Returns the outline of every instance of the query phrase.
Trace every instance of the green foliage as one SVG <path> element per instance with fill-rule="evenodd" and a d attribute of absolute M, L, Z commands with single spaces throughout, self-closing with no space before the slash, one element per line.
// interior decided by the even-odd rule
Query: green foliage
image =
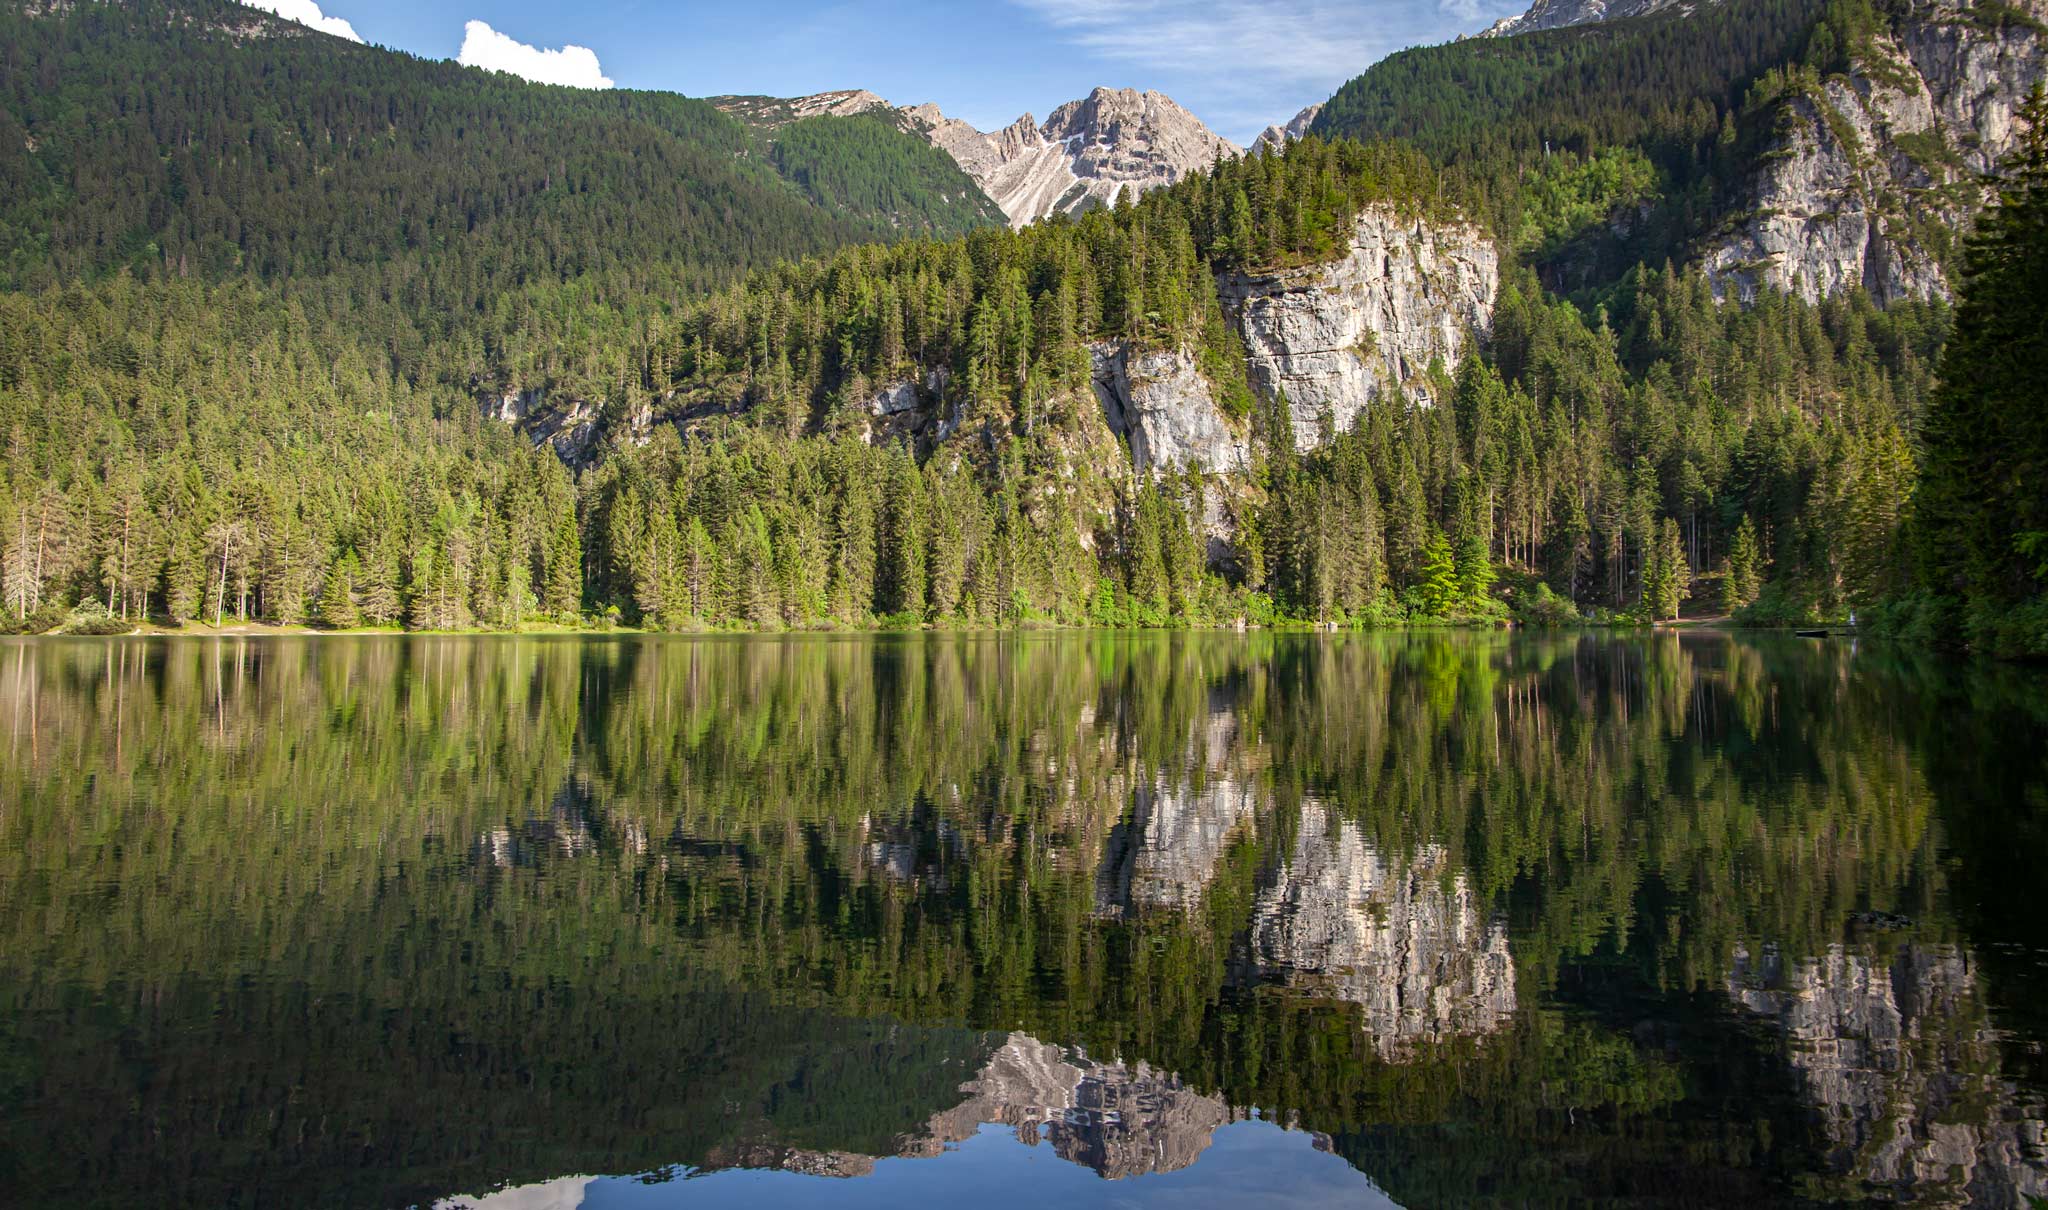
<path fill-rule="evenodd" d="M 881 111 L 845 117 L 822 115 L 790 123 L 773 131 L 772 161 L 778 171 L 829 213 L 851 213 L 878 218 L 903 231 L 948 236 L 1005 222 L 1003 214 L 947 154 Z"/>
<path fill-rule="evenodd" d="M 1468 599 L 1459 581 L 1458 570 L 1450 543 L 1441 531 L 1433 531 L 1425 543 L 1421 555 L 1420 577 L 1415 587 L 1415 598 L 1421 612 L 1430 617 L 1446 618 Z"/>
<path fill-rule="evenodd" d="M 1620 209 L 1654 203 L 1658 193 L 1657 168 L 1638 150 L 1630 146 L 1595 153 L 1583 159 L 1567 151 L 1545 159 L 1540 168 L 1523 182 L 1520 221 L 1514 242 L 1517 248 L 1543 261 L 1556 253 L 1572 240 L 1602 224 Z"/>
<path fill-rule="evenodd" d="M 1314 126 L 1325 137 L 1393 138 L 1412 144 L 1444 168 L 1447 181 L 1491 227 L 1532 254 L 1549 279 L 1576 288 L 1606 288 L 1636 263 L 1680 258 L 1740 200 L 1740 184 L 1772 129 L 1782 85 L 1758 93 L 1757 83 L 1800 62 L 1825 11 L 1822 0 L 1733 0 L 1722 4 L 1501 38 L 1475 38 L 1394 53 L 1337 91 Z"/>
<path fill-rule="evenodd" d="M 1729 552 L 1722 587 L 1722 609 L 1732 615 L 1756 599 L 1762 584 L 1761 558 L 1756 539 L 1756 530 L 1746 514 L 1737 527 Z"/>
<path fill-rule="evenodd" d="M 97 601 L 87 601 L 74 608 L 62 626 L 62 634 L 79 636 L 117 636 L 132 633 L 135 629 L 135 623 L 110 613 L 104 604 Z"/>
<path fill-rule="evenodd" d="M 1774 584 L 1765 587 L 1752 602 L 1734 612 L 1732 619 L 1739 627 L 1755 629 L 1783 629 L 1801 626 L 1820 625 L 1842 620 L 1840 616 L 1824 608 L 1813 596 L 1796 585 Z"/>
<path fill-rule="evenodd" d="M 1538 580 L 1530 592 L 1517 597 L 1514 612 L 1515 619 L 1524 626 L 1541 629 L 1554 629 L 1574 626 L 1582 621 L 1580 613 L 1569 601 L 1557 596 L 1548 583 Z"/>
<path fill-rule="evenodd" d="M 2038 89 L 2021 115 L 2028 126 L 1997 204 L 1984 214 L 1967 245 L 1965 281 L 1957 306 L 1954 335 L 1942 355 L 1942 385 L 1934 396 L 1922 435 L 1925 452 L 1913 519 L 1923 579 L 1935 591 L 1956 594 L 1990 610 L 2038 597 L 2048 590 L 2048 565 L 2041 536 L 2048 527 L 2048 414 L 2041 406 L 2041 388 L 2048 374 L 2048 230 L 2048 101 Z"/>
<path fill-rule="evenodd" d="M 0 282 L 33 287 L 127 270 L 141 277 L 309 277 L 348 268 L 366 293 L 406 290 L 410 306 L 456 315 L 488 308 L 531 281 L 592 275 L 670 293 L 730 278 L 735 269 L 905 230 L 951 233 L 988 220 L 987 204 L 960 170 L 940 171 L 940 154 L 910 133 L 855 121 L 803 131 L 784 165 L 800 184 L 782 180 L 748 128 L 707 103 L 670 94 L 535 86 L 507 76 L 345 43 L 224 0 L 122 0 L 118 3 L 0 11 L 0 42 L 9 47 L 10 67 L 0 78 Z"/>
<path fill-rule="evenodd" d="M 1688 595 L 1692 577 L 1676 521 L 1666 516 L 1659 523 L 1649 553 L 1646 572 L 1645 601 L 1653 621 L 1675 620 L 1679 617 L 1682 604 Z"/>

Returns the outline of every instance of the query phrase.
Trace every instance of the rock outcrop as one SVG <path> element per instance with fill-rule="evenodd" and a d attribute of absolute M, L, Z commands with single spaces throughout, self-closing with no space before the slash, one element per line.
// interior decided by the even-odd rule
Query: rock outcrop
<path fill-rule="evenodd" d="M 587 399 L 557 397 L 545 390 L 508 389 L 486 396 L 481 404 L 485 415 L 520 431 L 537 447 L 548 447 L 570 468 L 586 467 L 597 460 L 603 405 Z M 644 403 L 627 415 L 615 434 L 636 445 L 644 445 L 650 438 L 655 415 L 651 405 Z"/>
<path fill-rule="evenodd" d="M 1876 35 L 1849 75 L 1829 77 L 1818 89 L 1787 98 L 1779 111 L 1776 144 L 1753 172 L 1746 209 L 1707 242 L 1701 258 L 1718 294 L 1747 302 L 1765 285 L 1814 301 L 1860 285 L 1880 301 L 1949 296 L 1959 236 L 1989 197 L 1984 180 L 2017 145 L 2017 111 L 2032 87 L 2048 75 L 2048 58 L 2040 30 L 2021 23 L 1993 24 L 1973 6 L 1922 2 L 1899 19 L 1895 33 Z M 2033 17 L 2048 17 L 2048 4 L 2029 0 Z"/>
<path fill-rule="evenodd" d="M 1229 274 L 1218 283 L 1223 303 L 1243 334 L 1252 386 L 1266 398 L 1286 393 L 1300 448 L 1320 445 L 1326 432 L 1343 432 L 1375 400 L 1397 388 L 1427 394 L 1423 376 L 1433 361 L 1453 369 L 1470 339 L 1489 333 L 1500 276 L 1498 248 L 1474 226 L 1408 217 L 1389 204 L 1368 206 L 1356 220 L 1350 253 L 1338 262 L 1264 275 Z"/>
<path fill-rule="evenodd" d="M 1257 136 L 1248 150 L 1255 152 L 1266 150 L 1279 150 L 1306 135 L 1325 107 L 1319 102 L 1305 108 L 1286 124 L 1269 126 Z"/>
<path fill-rule="evenodd" d="M 1192 355 L 1184 351 L 1135 354 L 1123 344 L 1091 345 L 1093 387 L 1109 428 L 1128 447 L 1133 465 L 1140 473 L 1198 468 L 1216 475 L 1246 470 L 1250 461 L 1249 436 L 1243 421 L 1233 421 L 1223 413 Z"/>
<path fill-rule="evenodd" d="M 1219 136 L 1173 100 L 1157 92 L 1098 88 L 1085 99 L 1060 106 L 1041 126 L 1028 113 L 1000 132 L 982 132 L 927 103 L 902 111 L 935 145 L 949 153 L 1018 228 L 1053 213 L 1076 213 L 1095 206 L 1111 206 L 1126 192 L 1134 196 L 1211 166 L 1218 156 L 1237 156 L 1241 150 Z"/>
<path fill-rule="evenodd" d="M 1785 1038 L 1785 1055 L 1823 1123 L 1829 1168 L 1859 1193 L 1885 1190 L 1886 1200 L 1919 1205 L 2022 1207 L 2048 1195 L 2048 1133 L 2039 1103 L 2024 1104 L 2014 1083 L 1997 1075 L 1999 1041 L 1985 1013 L 1971 957 L 1953 947 L 1908 944 L 1885 956 L 1836 945 L 1818 957 L 1788 962 L 1771 949 L 1738 952 L 1728 982 L 1729 996 L 1751 1013 L 1776 1021 Z"/>
<path fill-rule="evenodd" d="M 1293 854 L 1275 882 L 1257 897 L 1248 945 L 1255 976 L 1332 995 L 1359 1005 L 1374 1048 L 1390 1061 L 1410 1056 L 1417 1047 L 1459 1037 L 1485 1037 L 1504 1027 L 1516 1010 L 1515 972 L 1504 922 L 1482 913 L 1466 873 L 1452 868 L 1442 846 L 1427 845 L 1406 856 L 1381 851 L 1319 803 L 1304 804 Z"/>
<path fill-rule="evenodd" d="M 794 98 L 747 95 L 730 95 L 708 98 L 709 103 L 749 124 L 773 129 L 794 121 L 823 116 L 849 117 L 879 109 L 894 108 L 883 98 L 863 88 L 831 91 Z"/>

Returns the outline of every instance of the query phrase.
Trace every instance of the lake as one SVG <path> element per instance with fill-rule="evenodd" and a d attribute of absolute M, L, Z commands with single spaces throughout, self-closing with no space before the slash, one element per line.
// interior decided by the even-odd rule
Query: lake
<path fill-rule="evenodd" d="M 1005 1206 L 1752 1206 L 1893 1203 L 2027 1207 L 2048 1194 L 2048 676 L 1839 640 L 1430 634 L 35 640 L 0 644 L 0 1197 L 24 1205 L 460 1207 Z"/>

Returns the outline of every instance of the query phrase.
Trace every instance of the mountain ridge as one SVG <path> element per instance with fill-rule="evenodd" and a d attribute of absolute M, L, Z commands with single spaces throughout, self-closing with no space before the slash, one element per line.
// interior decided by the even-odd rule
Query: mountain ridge
<path fill-rule="evenodd" d="M 1073 214 L 1097 206 L 1112 206 L 1128 192 L 1132 197 L 1208 168 L 1219 155 L 1233 157 L 1244 153 L 1171 98 L 1157 91 L 1096 87 L 1086 97 L 1057 106 L 1042 124 L 1029 112 L 1001 130 L 984 131 L 946 114 L 935 102 L 899 107 L 867 89 L 839 90 L 793 98 L 717 97 L 711 103 L 745 120 L 772 125 L 822 113 L 843 116 L 888 111 L 899 115 L 936 147 L 950 155 L 1016 227 L 1059 213 Z"/>

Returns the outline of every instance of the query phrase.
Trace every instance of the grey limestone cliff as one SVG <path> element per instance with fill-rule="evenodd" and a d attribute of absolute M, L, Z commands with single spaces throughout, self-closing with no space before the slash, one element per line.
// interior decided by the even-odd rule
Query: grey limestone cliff
<path fill-rule="evenodd" d="M 1108 427 L 1128 446 L 1133 466 L 1140 472 L 1199 468 L 1218 475 L 1245 470 L 1250 462 L 1249 436 L 1244 422 L 1226 417 L 1192 355 L 1184 350 L 1134 353 L 1126 345 L 1105 343 L 1091 346 L 1092 383 Z"/>
<path fill-rule="evenodd" d="M 1765 285 L 1814 300 L 1860 285 L 1880 301 L 1949 296 L 1961 234 L 1990 195 L 1987 179 L 2018 143 L 2017 111 L 2030 90 L 2048 75 L 2048 52 L 2038 22 L 2048 14 L 2044 0 L 2025 0 L 2026 20 L 2006 20 L 2007 13 L 1974 3 L 1918 0 L 1857 57 L 1853 70 L 1782 102 L 1773 149 L 1760 159 L 1747 187 L 1746 206 L 1705 244 L 1701 258 L 1719 294 L 1747 302 Z"/>
<path fill-rule="evenodd" d="M 1252 387 L 1267 399 L 1286 394 L 1301 449 L 1315 447 L 1327 431 L 1342 432 L 1374 401 L 1397 389 L 1427 393 L 1423 377 L 1433 361 L 1452 370 L 1471 340 L 1489 333 L 1500 277 L 1498 248 L 1474 226 L 1406 216 L 1389 204 L 1370 205 L 1356 218 L 1350 252 L 1334 263 L 1261 275 L 1228 274 L 1219 284 L 1224 304 L 1243 335 Z"/>

